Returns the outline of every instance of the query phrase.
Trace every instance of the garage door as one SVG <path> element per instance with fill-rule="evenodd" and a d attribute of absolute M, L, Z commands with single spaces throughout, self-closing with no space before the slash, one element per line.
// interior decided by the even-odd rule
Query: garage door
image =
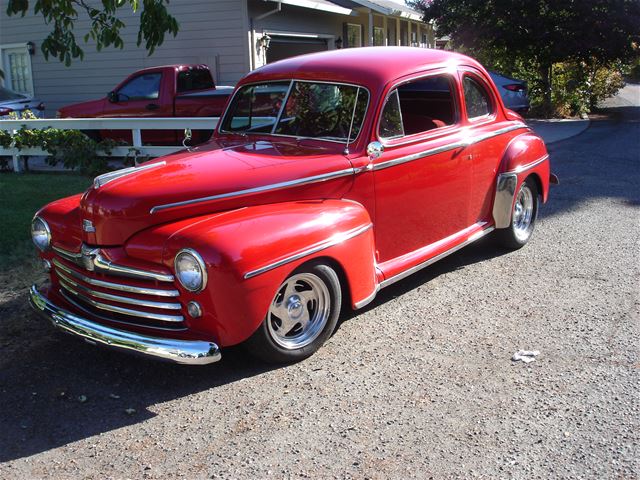
<path fill-rule="evenodd" d="M 293 37 L 274 35 L 271 38 L 270 45 L 267 51 L 267 63 L 271 63 L 283 59 L 304 54 L 328 50 L 328 45 L 326 39 Z"/>

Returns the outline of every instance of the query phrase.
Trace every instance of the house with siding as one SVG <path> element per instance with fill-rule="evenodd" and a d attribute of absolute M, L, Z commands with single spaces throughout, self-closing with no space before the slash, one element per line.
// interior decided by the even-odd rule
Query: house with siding
<path fill-rule="evenodd" d="M 168 37 L 152 56 L 148 56 L 145 50 L 136 46 L 139 15 L 122 8 L 122 19 L 127 26 L 122 32 L 125 45 L 123 49 L 106 49 L 98 53 L 90 42 L 84 45 L 84 60 L 75 60 L 69 68 L 55 59 L 45 60 L 38 47 L 49 31 L 41 16 L 32 15 L 7 17 L 6 12 L 8 0 L 0 0 L 0 67 L 4 72 L 4 86 L 19 92 L 33 94 L 45 102 L 48 116 L 53 116 L 61 106 L 103 96 L 129 74 L 139 69 L 159 65 L 179 63 L 203 63 L 209 65 L 218 85 L 233 85 L 248 72 L 265 64 L 291 56 L 331 49 L 378 45 L 400 45 L 426 48 L 435 46 L 432 26 L 421 21 L 420 13 L 395 0 L 183 0 L 171 2 L 168 7 L 181 26 L 177 37 Z M 76 37 L 81 39 L 88 29 L 89 21 L 81 17 L 76 23 Z"/>

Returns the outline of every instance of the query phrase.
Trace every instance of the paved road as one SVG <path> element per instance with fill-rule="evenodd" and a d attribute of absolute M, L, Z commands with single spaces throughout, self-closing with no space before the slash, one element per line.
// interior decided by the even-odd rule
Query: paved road
<path fill-rule="evenodd" d="M 636 478 L 640 475 L 639 322 L 640 298 L 640 111 L 636 88 L 629 90 L 633 106 L 619 106 L 611 120 L 596 120 L 583 135 L 552 145 L 553 169 L 563 181 L 544 208 L 533 241 L 521 251 L 505 254 L 496 250 L 488 238 L 384 291 L 368 309 L 344 321 L 326 347 L 304 363 L 273 369 L 255 364 L 236 349 L 225 352 L 223 362 L 202 369 L 153 363 L 99 350 L 66 337 L 56 336 L 24 307 L 25 297 L 7 290 L 13 274 L 4 274 L 4 292 L 0 292 L 0 478 L 45 477 L 155 478 L 173 476 L 239 478 L 432 478 Z M 511 363 L 511 355 L 520 348 L 541 350 L 537 361 L 528 365 Z"/>

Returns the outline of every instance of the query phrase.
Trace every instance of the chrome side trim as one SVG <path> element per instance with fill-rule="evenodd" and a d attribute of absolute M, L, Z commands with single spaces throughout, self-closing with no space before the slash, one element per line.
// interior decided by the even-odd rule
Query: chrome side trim
<path fill-rule="evenodd" d="M 353 175 L 355 172 L 353 168 L 345 169 L 328 173 L 267 185 L 231 192 L 172 203 L 152 207 L 149 213 L 153 214 L 163 210 L 216 200 L 225 199 L 240 196 L 268 191 L 276 190 L 313 183 L 326 181 L 345 176 Z"/>
<path fill-rule="evenodd" d="M 299 253 L 270 264 L 264 266 L 258 269 L 250 271 L 244 274 L 244 279 L 248 279 L 279 267 L 286 264 L 321 251 L 355 237 L 367 231 L 372 228 L 373 224 L 367 224 L 367 225 L 359 227 L 348 232 L 337 234 L 323 243 L 310 248 Z"/>
<path fill-rule="evenodd" d="M 380 283 L 380 288 L 383 288 L 399 281 L 436 262 L 457 251 L 490 233 L 494 230 L 493 226 L 487 228 L 469 236 L 465 241 L 438 255 L 429 259 L 390 278 L 385 280 Z"/>
<path fill-rule="evenodd" d="M 54 259 L 53 263 L 56 267 L 56 272 L 59 268 L 66 273 L 90 285 L 109 289 L 144 295 L 149 295 L 163 297 L 177 297 L 180 295 L 178 290 L 166 290 L 143 287 L 139 287 L 130 285 L 114 283 L 91 278 L 81 274 L 71 269 Z"/>
<path fill-rule="evenodd" d="M 157 281 L 170 282 L 174 282 L 174 276 L 170 274 L 165 274 L 119 265 L 105 259 L 98 253 L 99 249 L 94 250 L 87 248 L 83 244 L 83 249 L 90 253 L 84 255 L 83 251 L 79 252 L 70 252 L 59 247 L 53 247 L 54 251 L 64 258 L 86 269 L 87 269 L 87 263 L 95 269 L 115 275 L 138 278 Z"/>
<path fill-rule="evenodd" d="M 124 315 L 131 316 L 153 320 L 168 322 L 182 322 L 184 319 L 182 315 L 174 315 L 160 314 L 141 311 L 131 309 L 103 303 L 94 300 L 78 292 L 68 285 L 64 284 L 63 286 L 66 291 L 69 292 L 84 302 L 89 304 L 98 309 L 112 312 Z M 61 285 L 65 282 L 61 281 Z"/>
<path fill-rule="evenodd" d="M 503 173 L 498 176 L 496 190 L 493 207 L 492 214 L 496 228 L 500 229 L 507 228 L 511 225 L 512 214 L 512 210 L 517 182 L 517 173 Z"/>
<path fill-rule="evenodd" d="M 460 148 L 464 148 L 499 135 L 523 128 L 529 128 L 526 124 L 519 122 L 517 124 L 508 126 L 489 133 L 468 138 L 454 143 L 450 143 L 445 145 L 395 159 L 382 162 L 373 166 L 374 171 L 380 170 L 416 160 L 433 155 Z"/>
<path fill-rule="evenodd" d="M 546 154 L 544 155 L 538 159 L 528 164 L 522 165 L 520 165 L 513 170 L 509 172 L 504 172 L 507 173 L 520 173 L 522 172 L 530 169 L 549 159 L 549 156 L 550 155 Z"/>
<path fill-rule="evenodd" d="M 440 153 L 465 147 L 467 144 L 464 142 L 457 142 L 455 143 L 450 143 L 443 146 L 431 149 L 406 156 L 383 162 L 378 164 L 374 164 L 373 169 L 375 171 L 384 169 L 409 162 L 411 162 L 425 157 L 435 155 Z"/>
<path fill-rule="evenodd" d="M 72 289 L 77 289 L 93 297 L 116 302 L 121 303 L 145 307 L 169 310 L 181 310 L 181 303 L 175 303 L 157 302 L 149 300 L 142 300 L 134 298 L 115 295 L 90 289 L 76 282 L 62 273 L 61 272 L 57 272 L 61 283 L 67 290 L 70 285 Z"/>
<path fill-rule="evenodd" d="M 184 340 L 155 337 L 108 327 L 88 320 L 65 310 L 55 305 L 39 292 L 35 285 L 30 288 L 29 297 L 31 306 L 40 314 L 51 321 L 56 328 L 84 339 L 88 342 L 94 344 L 99 344 L 124 351 L 142 354 L 155 358 L 183 364 L 200 365 L 212 363 L 220 360 L 221 356 L 219 348 L 215 343 L 201 340 Z"/>
<path fill-rule="evenodd" d="M 155 168 L 166 165 L 166 161 L 161 161 L 148 165 L 136 167 L 130 167 L 110 172 L 97 176 L 94 180 L 93 185 L 95 189 L 99 189 L 99 188 L 116 179 L 138 172 Z"/>

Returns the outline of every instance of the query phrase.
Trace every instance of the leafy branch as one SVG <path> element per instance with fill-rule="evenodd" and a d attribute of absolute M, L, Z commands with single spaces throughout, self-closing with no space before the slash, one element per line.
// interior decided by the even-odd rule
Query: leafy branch
<path fill-rule="evenodd" d="M 123 8 L 129 7 L 134 14 L 140 12 L 140 24 L 137 40 L 137 47 L 143 44 L 149 55 L 153 54 L 156 48 L 163 44 L 166 34 L 171 34 L 175 37 L 179 30 L 179 22 L 166 10 L 170 0 L 103 0 L 99 3 L 99 9 L 83 0 L 8 0 L 7 15 L 26 15 L 32 4 L 34 15 L 42 16 L 46 25 L 52 25 L 52 30 L 42 42 L 41 49 L 46 59 L 53 57 L 69 66 L 74 58 L 84 59 L 84 51 L 78 43 L 74 31 L 76 21 L 86 16 L 90 21 L 90 29 L 83 37 L 84 43 L 94 40 L 97 51 L 110 47 L 122 49 L 125 45 L 120 32 L 127 26 L 117 17 Z"/>

